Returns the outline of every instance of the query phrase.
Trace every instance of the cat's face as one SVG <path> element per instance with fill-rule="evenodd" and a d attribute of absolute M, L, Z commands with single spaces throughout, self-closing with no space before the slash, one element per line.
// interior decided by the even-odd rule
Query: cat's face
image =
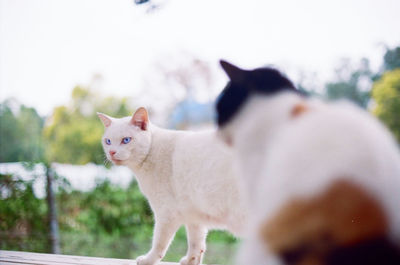
<path fill-rule="evenodd" d="M 105 131 L 102 139 L 102 143 L 104 151 L 108 160 L 112 161 L 115 165 L 125 165 L 129 163 L 140 164 L 143 159 L 145 158 L 149 151 L 151 144 L 151 134 L 148 127 L 149 124 L 147 111 L 143 108 L 139 108 L 132 117 L 128 117 L 117 119 L 98 112 L 98 115 L 105 127 Z"/>
<path fill-rule="evenodd" d="M 252 70 L 244 70 L 224 61 L 221 61 L 221 66 L 230 79 L 227 85 L 218 98 L 216 107 L 217 111 L 217 121 L 219 128 L 219 134 L 226 143 L 232 145 L 236 134 L 241 133 L 247 130 L 254 130 L 254 126 L 267 115 L 273 115 L 275 110 L 271 100 L 271 104 L 266 103 L 280 92 L 291 92 L 300 93 L 295 88 L 291 81 L 277 70 L 272 68 L 259 68 Z"/>

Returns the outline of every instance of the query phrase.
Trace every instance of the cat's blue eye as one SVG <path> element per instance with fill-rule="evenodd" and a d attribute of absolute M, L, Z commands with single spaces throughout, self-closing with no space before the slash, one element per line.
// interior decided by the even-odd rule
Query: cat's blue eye
<path fill-rule="evenodd" d="M 105 138 L 105 142 L 107 145 L 111 145 L 111 140 L 107 138 Z"/>
<path fill-rule="evenodd" d="M 126 137 L 124 138 L 123 138 L 122 142 L 123 144 L 127 144 L 131 141 L 131 137 Z"/>

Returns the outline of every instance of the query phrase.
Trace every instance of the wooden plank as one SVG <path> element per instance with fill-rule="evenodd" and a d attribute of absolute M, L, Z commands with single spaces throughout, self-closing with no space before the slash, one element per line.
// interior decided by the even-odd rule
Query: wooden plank
<path fill-rule="evenodd" d="M 7 251 L 0 251 L 0 261 L 4 261 L 17 263 L 22 264 L 48 265 L 52 264 L 57 265 L 90 265 L 99 264 L 122 265 L 137 265 L 133 260 L 127 260 L 111 259 L 101 258 L 87 257 L 64 255 L 42 254 L 29 252 Z"/>
<path fill-rule="evenodd" d="M 45 254 L 29 252 L 11 251 L 6 251 L 0 250 L 0 264 L 25 265 L 107 265 L 136 265 L 136 262 L 134 260 L 122 259 L 113 259 L 107 258 L 89 257 L 79 256 L 65 255 Z M 179 263 L 161 262 L 160 265 L 175 265 Z"/>

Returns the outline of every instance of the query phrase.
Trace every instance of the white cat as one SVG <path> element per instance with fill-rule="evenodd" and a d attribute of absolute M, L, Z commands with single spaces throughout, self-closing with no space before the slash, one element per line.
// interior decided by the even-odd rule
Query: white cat
<path fill-rule="evenodd" d="M 180 264 L 196 265 L 201 263 L 206 246 L 206 237 L 208 229 L 216 228 L 221 229 L 226 229 L 236 235 L 242 234 L 246 216 L 246 212 L 239 194 L 237 181 L 232 169 L 231 155 L 217 138 L 215 131 L 199 132 L 187 132 L 162 129 L 150 123 L 146 109 L 140 107 L 132 117 L 128 117 L 117 119 L 98 113 L 105 127 L 103 138 L 103 147 L 108 159 L 115 164 L 127 166 L 135 173 L 140 189 L 148 200 L 154 213 L 155 223 L 152 248 L 146 255 L 137 258 L 137 265 L 150 265 L 157 264 L 164 257 L 165 253 L 177 230 L 181 225 L 185 225 L 188 238 L 188 250 L 186 256 L 181 259 Z"/>
<path fill-rule="evenodd" d="M 248 199 L 249 213 L 253 218 L 249 221 L 249 239 L 245 241 L 238 258 L 238 265 L 293 264 L 400 264 L 400 154 L 398 146 L 389 132 L 378 120 L 349 102 L 326 103 L 307 98 L 295 89 L 291 82 L 277 71 L 270 68 L 262 68 L 247 72 L 222 60 L 221 64 L 231 81 L 221 95 L 217 104 L 219 132 L 223 140 L 232 147 Z"/>

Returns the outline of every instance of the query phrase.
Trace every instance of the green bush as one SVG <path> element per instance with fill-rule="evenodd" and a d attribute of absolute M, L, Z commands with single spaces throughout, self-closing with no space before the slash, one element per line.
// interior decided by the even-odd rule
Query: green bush
<path fill-rule="evenodd" d="M 29 181 L 24 181 L 17 177 L 10 175 L 4 175 L 0 174 L 0 194 L 1 198 L 0 203 L 0 249 L 21 250 L 29 251 L 48 252 L 49 248 L 47 240 L 47 209 L 45 200 L 36 198 L 33 191 L 33 184 L 35 180 Z"/>

